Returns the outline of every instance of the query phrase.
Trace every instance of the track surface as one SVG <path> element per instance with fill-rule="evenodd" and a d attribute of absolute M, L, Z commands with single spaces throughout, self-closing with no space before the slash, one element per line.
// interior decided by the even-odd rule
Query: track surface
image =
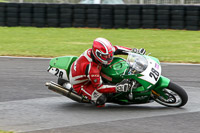
<path fill-rule="evenodd" d="M 107 104 L 105 108 L 97 108 L 91 105 L 85 104 L 80 104 L 73 101 L 48 90 L 44 85 L 46 81 L 56 81 L 56 77 L 46 72 L 48 65 L 49 59 L 31 59 L 27 58 L 23 59 L 19 58 L 14 58 L 0 57 L 0 130 L 9 130 L 17 132 L 36 133 L 81 133 L 85 132 L 90 133 L 100 133 L 105 132 L 122 133 L 153 133 L 157 132 L 168 133 L 199 133 L 200 129 L 200 75 L 200 65 L 167 64 L 162 64 L 162 75 L 171 79 L 171 80 L 185 88 L 189 96 L 189 102 L 182 108 L 169 108 L 155 103 L 139 105 L 125 106 L 121 106 L 114 104 Z"/>

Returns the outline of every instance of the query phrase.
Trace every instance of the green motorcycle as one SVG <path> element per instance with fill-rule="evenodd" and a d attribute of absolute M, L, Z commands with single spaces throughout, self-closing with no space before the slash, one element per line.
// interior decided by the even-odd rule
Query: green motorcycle
<path fill-rule="evenodd" d="M 123 92 L 117 93 L 107 94 L 107 102 L 111 103 L 115 103 L 123 105 L 132 104 L 138 104 L 149 103 L 155 101 L 163 105 L 170 107 L 180 107 L 185 105 L 188 100 L 188 96 L 184 89 L 172 82 L 167 78 L 161 75 L 161 67 L 160 63 L 158 59 L 154 57 L 146 55 L 142 55 L 135 53 L 129 53 L 127 60 L 119 57 L 115 57 L 110 65 L 106 67 L 102 67 L 101 74 L 104 83 L 115 84 L 125 81 L 129 83 L 129 92 Z M 62 56 L 64 57 L 59 57 L 51 59 L 49 69 L 48 67 L 48 72 L 58 77 L 58 83 L 51 82 L 47 82 L 46 85 L 51 90 L 70 98 L 75 101 L 82 103 L 92 103 L 88 99 L 83 96 L 78 95 L 73 89 L 69 81 L 69 76 L 70 68 L 72 64 L 78 57 L 74 56 Z"/>

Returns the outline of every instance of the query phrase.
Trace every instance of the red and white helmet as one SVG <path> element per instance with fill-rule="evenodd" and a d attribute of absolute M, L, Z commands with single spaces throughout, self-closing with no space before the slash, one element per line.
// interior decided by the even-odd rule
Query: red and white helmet
<path fill-rule="evenodd" d="M 93 43 L 92 52 L 97 61 L 101 63 L 101 64 L 108 65 L 112 62 L 113 58 L 113 49 L 112 45 L 107 39 L 103 38 L 96 38 Z"/>

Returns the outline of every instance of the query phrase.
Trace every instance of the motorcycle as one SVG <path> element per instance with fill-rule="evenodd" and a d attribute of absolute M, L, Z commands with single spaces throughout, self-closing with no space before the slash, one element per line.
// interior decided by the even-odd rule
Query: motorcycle
<path fill-rule="evenodd" d="M 130 52 L 128 55 L 127 59 L 119 57 L 114 57 L 110 65 L 106 67 L 103 65 L 101 72 L 101 76 L 104 83 L 115 84 L 126 81 L 129 85 L 129 92 L 121 92 L 117 93 L 107 94 L 107 103 L 114 103 L 122 105 L 133 104 L 139 104 L 150 103 L 154 101 L 165 106 L 170 107 L 180 107 L 185 105 L 188 100 L 188 96 L 184 89 L 178 85 L 172 82 L 168 78 L 161 75 L 161 65 L 158 59 L 154 57 L 148 55 L 144 55 L 136 53 Z M 69 79 L 70 68 L 72 64 L 78 57 L 74 56 L 65 56 L 61 57 L 52 58 L 49 64 L 48 72 L 58 77 L 58 82 L 56 83 L 51 81 L 46 83 L 49 89 L 80 103 L 91 103 L 91 101 L 85 97 L 76 93 L 73 89 L 72 85 L 70 84 Z"/>

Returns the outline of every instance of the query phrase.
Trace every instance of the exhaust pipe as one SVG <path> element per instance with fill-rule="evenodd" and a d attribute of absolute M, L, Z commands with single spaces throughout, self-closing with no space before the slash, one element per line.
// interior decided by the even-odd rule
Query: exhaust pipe
<path fill-rule="evenodd" d="M 48 86 L 48 89 L 53 91 L 57 93 L 67 97 L 71 99 L 80 103 L 90 103 L 90 100 L 83 98 L 85 97 L 80 96 L 77 94 L 73 92 L 73 91 L 63 87 L 62 86 L 51 81 L 52 82 L 48 82 L 44 85 Z"/>

